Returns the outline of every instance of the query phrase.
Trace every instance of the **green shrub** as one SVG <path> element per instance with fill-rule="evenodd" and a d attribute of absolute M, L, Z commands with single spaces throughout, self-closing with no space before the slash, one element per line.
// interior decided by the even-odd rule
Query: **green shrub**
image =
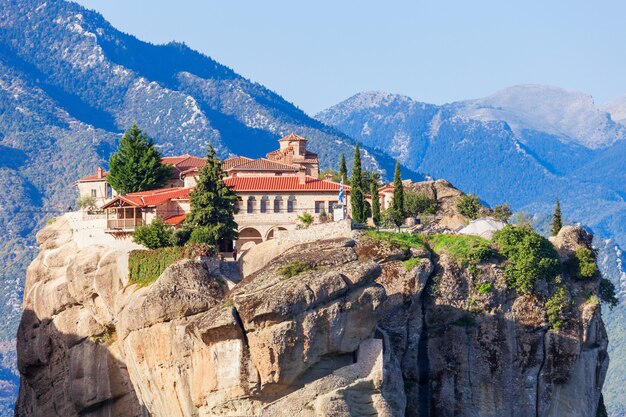
<path fill-rule="evenodd" d="M 477 218 L 481 208 L 482 207 L 477 196 L 472 194 L 463 194 L 459 199 L 456 206 L 458 212 L 464 216 L 473 219 Z"/>
<path fill-rule="evenodd" d="M 188 227 L 183 226 L 181 228 L 174 230 L 172 237 L 172 244 L 175 246 L 183 246 L 188 243 L 189 240 L 191 235 L 192 230 Z"/>
<path fill-rule="evenodd" d="M 57 219 L 58 218 L 51 218 L 47 220 L 47 225 L 50 225 L 54 223 Z"/>
<path fill-rule="evenodd" d="M 307 228 L 312 224 L 314 220 L 313 216 L 310 213 L 306 212 L 301 215 L 297 217 L 301 224 L 303 228 Z"/>
<path fill-rule="evenodd" d="M 509 262 L 505 267 L 505 274 L 508 286 L 522 293 L 529 293 L 533 291 L 537 281 L 541 279 L 551 280 L 561 272 L 561 265 L 555 249 L 549 241 L 532 230 L 531 226 L 513 226 L 509 225 L 494 234 L 493 241 L 498 247 L 499 253 L 505 256 Z"/>
<path fill-rule="evenodd" d="M 549 322 L 555 330 L 561 329 L 565 323 L 570 306 L 569 295 L 563 286 L 559 286 L 545 304 L 547 317 Z"/>
<path fill-rule="evenodd" d="M 476 321 L 474 317 L 471 313 L 465 313 L 462 317 L 457 320 L 454 324 L 458 326 L 467 327 L 473 327 L 476 323 Z"/>
<path fill-rule="evenodd" d="M 497 253 L 491 247 L 488 241 L 478 236 L 449 234 L 439 234 L 437 235 L 431 235 L 427 237 L 428 241 L 431 245 L 432 249 L 437 253 L 446 252 L 453 256 L 460 266 L 465 266 L 469 264 L 476 264 L 493 258 Z"/>
<path fill-rule="evenodd" d="M 482 295 L 489 293 L 492 289 L 492 284 L 490 283 L 482 283 L 476 287 L 477 292 Z"/>
<path fill-rule="evenodd" d="M 136 243 L 141 244 L 150 249 L 154 249 L 173 245 L 172 244 L 173 232 L 172 227 L 164 223 L 162 219 L 157 217 L 153 220 L 151 224 L 137 227 L 133 234 L 133 238 Z"/>
<path fill-rule="evenodd" d="M 596 262 L 595 254 L 592 250 L 582 247 L 577 249 L 572 257 L 568 261 L 566 265 L 567 270 L 574 278 L 583 279 L 593 279 L 597 278 L 599 271 Z"/>
<path fill-rule="evenodd" d="M 213 225 L 209 226 L 200 226 L 196 227 L 191 231 L 188 243 L 201 244 L 212 245 L 216 244 L 220 236 L 220 234 L 217 227 Z"/>
<path fill-rule="evenodd" d="M 77 199 L 76 203 L 76 207 L 79 209 L 90 210 L 95 210 L 97 209 L 96 198 L 91 196 L 82 196 Z"/>
<path fill-rule="evenodd" d="M 129 280 L 131 284 L 137 284 L 140 286 L 145 286 L 150 284 L 155 281 L 163 272 L 167 267 L 176 261 L 186 257 L 186 252 L 185 248 L 179 247 L 165 247 L 153 250 L 135 250 L 130 252 L 128 265 L 129 269 Z"/>
<path fill-rule="evenodd" d="M 498 205 L 494 207 L 493 212 L 493 217 L 499 220 L 506 222 L 509 220 L 512 215 L 512 212 L 508 204 L 504 204 Z"/>
<path fill-rule="evenodd" d="M 411 248 L 425 249 L 425 247 L 422 235 L 407 233 L 398 233 L 370 230 L 367 233 L 370 237 L 378 241 L 387 242 L 402 249 L 407 250 Z"/>
<path fill-rule="evenodd" d="M 407 190 L 404 195 L 404 199 L 405 215 L 414 217 L 420 214 L 437 214 L 438 205 L 436 200 L 428 198 L 425 194 L 421 193 L 417 193 L 412 191 Z"/>
<path fill-rule="evenodd" d="M 618 305 L 619 301 L 616 295 L 615 287 L 613 283 L 609 280 L 605 278 L 601 278 L 599 286 L 599 297 L 601 301 L 609 305 L 610 309 L 612 309 Z"/>
<path fill-rule="evenodd" d="M 286 264 L 281 267 L 278 272 L 283 275 L 284 279 L 288 279 L 306 271 L 313 270 L 313 266 L 309 263 L 304 261 L 294 260 Z"/>
<path fill-rule="evenodd" d="M 415 257 L 416 258 L 411 258 L 402 262 L 404 266 L 407 271 L 411 271 L 412 270 L 419 265 L 422 259 L 423 258 Z"/>

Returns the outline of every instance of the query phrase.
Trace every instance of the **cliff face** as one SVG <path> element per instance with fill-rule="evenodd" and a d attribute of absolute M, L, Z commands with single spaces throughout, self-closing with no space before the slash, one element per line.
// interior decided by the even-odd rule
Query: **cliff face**
<path fill-rule="evenodd" d="M 102 245 L 78 246 L 70 227 L 59 220 L 39 233 L 41 252 L 28 270 L 24 313 L 18 335 L 19 366 L 22 377 L 17 416 L 352 416 L 594 416 L 607 366 L 607 340 L 599 308 L 575 295 L 587 291 L 581 283 L 570 282 L 576 311 L 559 332 L 548 330 L 543 302 L 534 296 L 518 296 L 506 291 L 502 265 L 496 261 L 479 264 L 480 273 L 459 267 L 452 257 L 419 249 L 406 250 L 361 234 L 300 244 L 282 251 L 280 255 L 230 288 L 233 277 L 228 266 L 191 260 L 175 263 L 152 285 L 142 288 L 126 284 L 125 270 L 126 248 Z M 564 257 L 576 247 L 589 244 L 583 231 L 566 228 L 554 242 Z M 306 263 L 308 270 L 286 279 L 283 267 L 293 265 L 293 260 Z M 492 283 L 493 291 L 481 295 L 475 290 L 480 283 Z M 403 261 L 412 258 L 409 270 Z"/>

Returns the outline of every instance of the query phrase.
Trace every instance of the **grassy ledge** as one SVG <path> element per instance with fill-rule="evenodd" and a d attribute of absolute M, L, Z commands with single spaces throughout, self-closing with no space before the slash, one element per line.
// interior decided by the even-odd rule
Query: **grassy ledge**
<path fill-rule="evenodd" d="M 444 252 L 449 253 L 457 262 L 461 266 L 466 266 L 469 264 L 474 264 L 489 260 L 498 255 L 497 252 L 490 246 L 490 242 L 483 238 L 477 236 L 449 234 L 439 234 L 435 235 L 429 235 L 427 239 L 433 251 L 438 254 Z"/>

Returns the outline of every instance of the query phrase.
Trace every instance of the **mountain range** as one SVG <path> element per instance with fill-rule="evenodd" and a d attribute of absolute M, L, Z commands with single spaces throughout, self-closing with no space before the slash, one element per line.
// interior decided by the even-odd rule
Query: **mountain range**
<path fill-rule="evenodd" d="M 76 193 L 71 182 L 105 165 L 122 132 L 134 121 L 153 138 L 164 154 L 204 154 L 208 142 L 224 157 L 235 153 L 258 158 L 276 147 L 276 139 L 291 132 L 305 136 L 325 167 L 335 167 L 341 153 L 345 153 L 350 167 L 355 140 L 363 145 L 366 167 L 390 174 L 397 157 L 402 163 L 405 177 L 419 179 L 426 175 L 449 180 L 462 190 L 479 194 L 488 205 L 508 201 L 515 210 L 537 214 L 537 223 L 545 222 L 558 194 L 567 220 L 583 223 L 597 233 L 603 268 L 626 293 L 625 259 L 619 247 L 626 245 L 626 179 L 623 171 L 626 143 L 626 97 L 599 107 L 586 95 L 544 86 L 516 86 L 484 99 L 465 101 L 440 106 L 418 102 L 404 96 L 378 92 L 358 94 L 312 118 L 272 91 L 237 74 L 234 70 L 179 43 L 153 45 L 116 30 L 99 14 L 70 2 L 58 0 L 0 0 L 0 234 L 5 237 L 0 244 L 0 312 L 5 318 L 0 326 L 0 417 L 11 415 L 18 382 L 15 366 L 15 333 L 20 314 L 25 269 L 36 253 L 34 235 L 42 225 L 75 203 Z M 626 350 L 612 351 L 613 364 L 609 373 L 608 396 L 616 409 L 626 411 L 626 401 L 619 402 L 625 384 L 615 376 L 626 375 Z M 622 340 L 619 323 L 626 313 L 620 305 L 608 319 L 615 326 L 610 340 Z"/>

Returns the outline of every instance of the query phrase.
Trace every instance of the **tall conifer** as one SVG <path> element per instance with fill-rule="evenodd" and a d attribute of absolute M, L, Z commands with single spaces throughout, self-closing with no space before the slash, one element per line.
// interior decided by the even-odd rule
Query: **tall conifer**
<path fill-rule="evenodd" d="M 340 180 L 342 177 L 345 183 L 348 179 L 347 168 L 345 157 L 343 153 L 341 155 L 339 166 L 339 171 L 338 173 Z"/>
<path fill-rule="evenodd" d="M 560 204 L 558 197 L 556 199 L 556 203 L 554 212 L 553 216 L 551 233 L 554 237 L 558 234 L 562 227 L 562 220 Z"/>
<path fill-rule="evenodd" d="M 171 177 L 171 166 L 163 165 L 161 161 L 161 155 L 154 144 L 153 140 L 148 138 L 135 124 L 127 130 L 120 141 L 117 151 L 110 156 L 109 163 L 110 170 L 106 178 L 110 186 L 120 194 L 124 194 L 160 188 Z"/>
<path fill-rule="evenodd" d="M 350 196 L 351 194 L 351 201 L 352 217 L 355 222 L 360 223 L 365 223 L 366 219 L 366 213 L 365 198 L 363 188 L 363 180 L 359 145 L 357 143 L 355 147 L 352 175 L 350 183 L 351 187 Z"/>
<path fill-rule="evenodd" d="M 401 175 L 400 166 L 399 162 L 396 161 L 394 176 L 394 194 L 392 203 L 392 207 L 399 213 L 403 213 L 403 215 L 405 211 L 404 206 L 404 192 Z"/>
<path fill-rule="evenodd" d="M 192 242 L 194 238 L 194 233 L 202 237 L 202 243 L 216 244 L 221 239 L 228 240 L 237 238 L 237 224 L 234 220 L 234 215 L 237 210 L 236 204 L 237 196 L 233 190 L 226 186 L 224 182 L 225 173 L 221 170 L 221 162 L 216 156 L 213 148 L 210 144 L 206 159 L 207 165 L 201 168 L 195 189 L 190 194 L 191 211 L 187 216 L 185 220 L 186 225 L 195 229 L 192 233 Z"/>
<path fill-rule="evenodd" d="M 379 198 L 378 193 L 378 188 L 375 183 L 371 183 L 370 191 L 372 199 L 372 218 L 374 225 L 378 227 L 381 223 L 381 215 Z"/>

